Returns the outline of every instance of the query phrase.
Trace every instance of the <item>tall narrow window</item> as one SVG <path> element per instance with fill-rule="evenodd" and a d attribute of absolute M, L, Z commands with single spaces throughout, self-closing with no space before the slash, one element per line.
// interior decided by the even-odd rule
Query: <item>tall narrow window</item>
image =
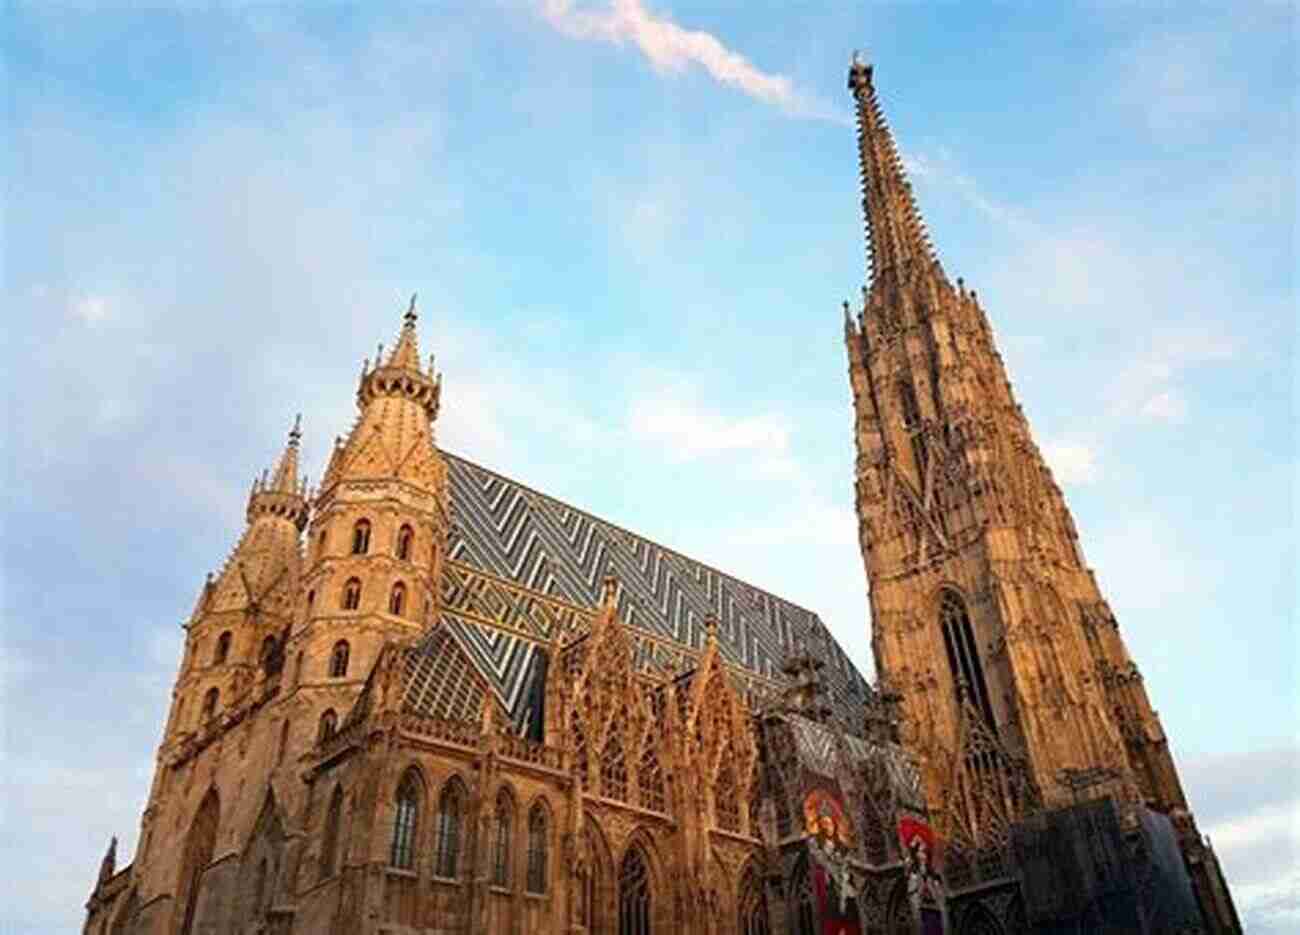
<path fill-rule="evenodd" d="M 360 603 L 361 589 L 361 583 L 359 579 L 355 578 L 351 578 L 345 583 L 342 595 L 342 609 L 347 610 L 354 610 L 358 609 Z"/>
<path fill-rule="evenodd" d="M 651 904 L 648 872 L 644 858 L 639 849 L 634 846 L 629 849 L 622 862 L 619 873 L 619 935 L 650 935 Z"/>
<path fill-rule="evenodd" d="M 461 819 L 462 813 L 463 795 L 459 782 L 453 778 L 444 786 L 439 801 L 435 875 L 448 879 L 456 879 L 459 867 Z"/>
<path fill-rule="evenodd" d="M 215 789 L 208 792 L 198 810 L 188 832 L 181 853 L 181 869 L 175 901 L 176 906 L 185 906 L 179 931 L 181 935 L 189 935 L 193 931 L 199 886 L 203 874 L 211 861 L 216 842 L 220 816 L 220 805 Z"/>
<path fill-rule="evenodd" d="M 319 723 L 318 736 L 318 743 L 324 743 L 333 737 L 337 728 L 337 715 L 333 709 L 327 709 L 322 715 Z"/>
<path fill-rule="evenodd" d="M 323 831 L 320 864 L 320 879 L 325 880 L 336 872 L 339 835 L 344 797 L 341 786 L 336 786 L 330 801 Z"/>
<path fill-rule="evenodd" d="M 400 527 L 396 540 L 396 546 L 395 550 L 396 556 L 399 560 L 409 560 L 412 553 L 412 546 L 414 538 L 414 532 L 411 526 L 404 524 Z"/>
<path fill-rule="evenodd" d="M 627 771 L 621 742 L 616 733 L 611 735 L 601 756 L 601 793 L 607 797 L 620 800 L 627 800 Z"/>
<path fill-rule="evenodd" d="M 327 527 L 323 527 L 320 531 L 318 538 L 318 555 L 324 552 L 327 542 Z"/>
<path fill-rule="evenodd" d="M 940 608 L 940 620 L 948 663 L 954 682 L 964 684 L 976 708 L 991 727 L 995 725 L 978 651 L 966 606 L 959 595 L 946 589 L 941 595 Z"/>
<path fill-rule="evenodd" d="M 731 764 L 734 760 L 732 749 L 729 745 L 722 755 L 720 767 L 716 778 L 714 790 L 715 820 L 717 827 L 727 831 L 738 832 L 740 823 L 739 802 L 734 769 Z"/>
<path fill-rule="evenodd" d="M 277 765 L 283 762 L 287 749 L 289 738 L 290 722 L 288 718 L 282 720 L 277 751 L 276 761 Z"/>
<path fill-rule="evenodd" d="M 421 780 L 413 768 L 408 769 L 397 789 L 395 819 L 390 858 L 391 865 L 400 869 L 412 870 L 414 862 L 414 845 L 418 823 L 418 816 L 421 794 Z"/>
<path fill-rule="evenodd" d="M 350 651 L 349 643 L 345 640 L 340 640 L 335 643 L 331 653 L 329 673 L 332 678 L 341 678 L 347 675 Z"/>
<path fill-rule="evenodd" d="M 504 788 L 499 792 L 496 800 L 493 857 L 493 869 L 492 882 L 495 887 L 509 887 L 510 856 L 513 815 L 513 804 L 509 793 Z"/>
<path fill-rule="evenodd" d="M 641 807 L 660 812 L 665 811 L 665 793 L 663 773 L 658 758 L 653 737 L 648 735 L 644 744 L 638 771 L 639 798 Z"/>
<path fill-rule="evenodd" d="M 228 630 L 219 635 L 214 654 L 213 663 L 215 665 L 223 664 L 227 661 L 232 639 L 232 635 Z"/>
<path fill-rule="evenodd" d="M 401 616 L 404 612 L 406 600 L 406 587 L 402 582 L 398 582 L 393 585 L 390 595 L 389 608 L 390 613 L 397 616 Z"/>
<path fill-rule="evenodd" d="M 309 613 L 314 606 L 315 591 L 314 590 L 309 590 L 306 596 L 306 606 Z"/>
<path fill-rule="evenodd" d="M 274 635 L 269 635 L 264 638 L 259 654 L 259 662 L 264 670 L 269 674 L 278 674 L 282 667 L 282 658 L 278 641 Z"/>
<path fill-rule="evenodd" d="M 365 519 L 361 519 L 356 522 L 353 531 L 352 554 L 366 554 L 369 550 L 371 526 L 369 521 Z"/>
<path fill-rule="evenodd" d="M 909 436 L 918 477 L 924 477 L 928 461 L 928 451 L 924 437 L 921 416 L 914 389 L 910 382 L 902 381 L 899 385 L 899 397 L 904 425 Z"/>
<path fill-rule="evenodd" d="M 203 720 L 205 721 L 213 717 L 216 712 L 219 699 L 219 689 L 215 687 L 208 689 L 205 695 L 202 710 Z"/>
<path fill-rule="evenodd" d="M 544 893 L 546 889 L 548 866 L 548 823 L 545 809 L 540 802 L 533 806 L 529 814 L 527 860 L 527 890 L 532 893 Z"/>

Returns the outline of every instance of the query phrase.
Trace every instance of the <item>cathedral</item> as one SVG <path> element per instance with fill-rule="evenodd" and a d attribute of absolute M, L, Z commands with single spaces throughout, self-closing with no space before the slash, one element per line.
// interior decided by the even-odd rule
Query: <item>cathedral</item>
<path fill-rule="evenodd" d="M 202 584 L 191 615 L 133 861 L 119 868 L 112 842 L 88 900 L 84 935 L 472 935 L 941 935 L 1241 932 L 1217 857 L 1198 831 L 1159 720 L 1113 615 L 1084 560 L 1070 514 L 1014 397 L 987 318 L 974 291 L 946 276 L 929 241 L 866 64 L 853 60 L 847 80 L 855 105 L 869 276 L 860 308 L 842 307 L 856 449 L 854 483 L 877 685 L 866 682 L 814 613 L 438 447 L 435 436 L 443 378 L 421 359 L 414 299 L 389 350 L 361 366 L 356 418 L 311 492 L 300 475 L 298 424 L 276 464 L 251 486 L 245 530 L 223 565 Z"/>

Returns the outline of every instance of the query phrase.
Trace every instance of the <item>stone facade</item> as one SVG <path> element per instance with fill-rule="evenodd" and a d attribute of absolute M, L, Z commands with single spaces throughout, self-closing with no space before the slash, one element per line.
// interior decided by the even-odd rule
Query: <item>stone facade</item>
<path fill-rule="evenodd" d="M 859 315 L 844 315 L 856 423 L 858 503 L 880 689 L 867 685 L 813 614 L 445 452 L 435 442 L 442 378 L 420 360 L 414 299 L 392 350 L 361 366 L 356 424 L 337 442 L 317 491 L 299 479 L 297 423 L 275 468 L 253 483 L 244 534 L 219 572 L 205 580 L 192 615 L 134 861 L 119 871 L 112 845 L 87 906 L 86 935 L 260 933 L 703 933 L 731 935 L 1053 931 L 1097 919 L 1137 920 L 1135 931 L 1239 931 L 1215 856 L 1197 833 L 1161 728 L 1109 610 L 1082 558 L 1069 514 L 1016 406 L 987 321 L 972 291 L 949 283 L 931 250 L 872 87 L 871 69 L 855 62 L 848 80 L 856 101 L 872 277 Z M 1044 860 L 1046 841 L 1077 841 L 1077 861 Z M 1097 914 L 1110 893 L 1124 900 L 1120 915 Z"/>

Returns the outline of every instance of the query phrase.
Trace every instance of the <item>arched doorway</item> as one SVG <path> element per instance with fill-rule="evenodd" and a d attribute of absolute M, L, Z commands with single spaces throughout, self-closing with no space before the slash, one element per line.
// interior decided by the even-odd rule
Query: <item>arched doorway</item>
<path fill-rule="evenodd" d="M 186 837 L 182 855 L 180 875 L 178 879 L 176 906 L 181 915 L 181 923 L 178 929 L 179 935 L 192 935 L 202 874 L 211 861 L 215 847 L 220 815 L 219 797 L 214 789 L 209 791 L 198 808 Z"/>

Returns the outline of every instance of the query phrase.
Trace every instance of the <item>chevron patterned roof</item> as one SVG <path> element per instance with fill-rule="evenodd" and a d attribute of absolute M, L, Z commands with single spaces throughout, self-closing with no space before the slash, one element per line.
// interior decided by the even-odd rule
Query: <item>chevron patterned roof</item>
<path fill-rule="evenodd" d="M 603 577 L 613 575 L 619 583 L 619 618 L 647 635 L 640 653 L 664 670 L 680 664 L 704 646 L 704 621 L 711 615 L 719 621 L 718 636 L 724 659 L 736 666 L 772 681 L 781 681 L 780 664 L 792 648 L 808 646 L 827 663 L 821 672 L 835 721 L 854 734 L 861 731 L 867 683 L 814 613 L 464 459 L 444 452 L 449 469 L 453 529 L 449 538 L 449 557 L 455 562 L 584 609 L 598 606 Z M 521 727 L 529 719 L 522 707 L 536 694 L 537 654 L 546 633 L 521 634 L 522 627 L 490 625 L 465 613 L 444 613 L 442 620 L 482 671 Z M 515 595 L 503 615 L 526 613 Z"/>

